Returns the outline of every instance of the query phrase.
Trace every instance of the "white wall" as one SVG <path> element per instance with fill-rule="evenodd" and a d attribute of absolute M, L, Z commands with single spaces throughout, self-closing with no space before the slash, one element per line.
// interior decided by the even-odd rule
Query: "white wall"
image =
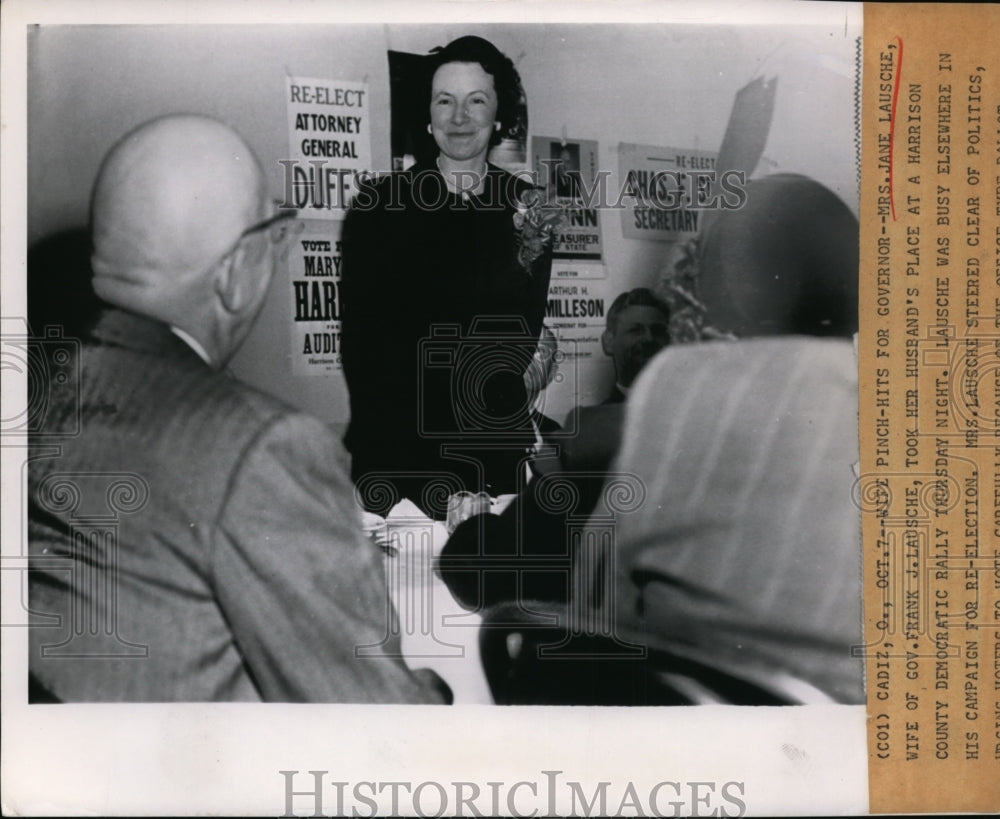
<path fill-rule="evenodd" d="M 721 140 L 736 91 L 758 74 L 779 77 L 774 121 L 758 175 L 779 171 L 806 173 L 833 189 L 857 213 L 853 107 L 855 32 L 843 29 L 666 27 L 654 25 L 447 25 L 437 26 L 163 26 L 41 27 L 30 42 L 29 95 L 29 244 L 59 230 L 86 224 L 88 196 L 101 156 L 119 135 L 152 116 L 175 111 L 207 112 L 230 123 L 245 136 L 267 167 L 274 196 L 283 190 L 279 160 L 288 153 L 283 79 L 288 75 L 368 81 L 372 106 L 372 157 L 379 169 L 389 168 L 389 99 L 386 49 L 422 52 L 467 33 L 484 35 L 515 60 L 527 92 L 531 133 L 598 140 L 601 167 L 611 172 L 612 190 L 618 185 L 618 142 L 631 142 L 715 150 Z M 347 420 L 347 401 L 342 378 L 291 376 L 288 292 L 278 282 L 257 326 L 233 364 L 238 375 L 335 423 Z M 615 292 L 654 281 L 666 244 L 623 238 L 619 212 L 601 212 L 606 267 Z M 600 397 L 611 371 L 607 360 L 599 360 L 586 376 L 584 402 Z M 569 396 L 556 396 L 554 414 L 569 405 Z"/>

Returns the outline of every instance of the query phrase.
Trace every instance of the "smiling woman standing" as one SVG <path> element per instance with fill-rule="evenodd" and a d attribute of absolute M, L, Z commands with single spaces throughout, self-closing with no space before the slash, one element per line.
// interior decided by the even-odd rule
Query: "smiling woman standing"
<path fill-rule="evenodd" d="M 438 147 L 438 157 L 359 189 L 344 229 L 342 355 L 351 404 L 351 420 L 345 442 L 353 457 L 352 474 L 366 508 L 383 514 L 404 496 L 435 518 L 445 517 L 448 495 L 460 490 L 485 491 L 494 496 L 516 491 L 526 448 L 535 442 L 522 374 L 533 356 L 544 314 L 551 265 L 551 243 L 531 227 L 524 204 L 531 201 L 531 185 L 488 163 L 487 154 L 513 119 L 520 97 L 520 81 L 511 61 L 483 38 L 463 37 L 430 55 L 426 81 L 426 128 Z"/>

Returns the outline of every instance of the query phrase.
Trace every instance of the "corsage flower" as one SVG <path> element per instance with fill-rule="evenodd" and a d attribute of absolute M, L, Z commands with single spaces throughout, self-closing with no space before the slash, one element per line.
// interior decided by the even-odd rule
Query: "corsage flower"
<path fill-rule="evenodd" d="M 518 261 L 526 271 L 530 273 L 533 262 L 543 254 L 553 243 L 554 235 L 562 229 L 565 223 L 565 214 L 562 208 L 544 200 L 539 190 L 532 188 L 519 196 L 513 218 L 518 250 L 517 255 Z"/>
<path fill-rule="evenodd" d="M 657 289 L 659 296 L 670 306 L 671 316 L 669 326 L 671 343 L 678 344 L 714 339 L 735 339 L 732 335 L 719 330 L 708 323 L 706 306 L 701 298 L 700 285 L 702 249 L 700 240 L 695 238 L 674 243 L 668 254 Z"/>

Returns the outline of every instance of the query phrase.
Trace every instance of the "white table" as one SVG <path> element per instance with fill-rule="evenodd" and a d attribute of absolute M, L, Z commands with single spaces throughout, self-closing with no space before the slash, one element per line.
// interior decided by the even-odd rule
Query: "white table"
<path fill-rule="evenodd" d="M 479 650 L 480 614 L 466 610 L 457 603 L 441 578 L 433 572 L 433 560 L 441 551 L 447 538 L 445 525 L 427 518 L 414 504 L 404 500 L 393 509 L 386 520 L 391 553 L 386 555 L 386 572 L 390 597 L 398 613 L 400 641 L 405 662 L 412 668 L 430 668 L 440 675 L 452 689 L 455 704 L 492 704 L 493 700 L 483 670 Z"/>

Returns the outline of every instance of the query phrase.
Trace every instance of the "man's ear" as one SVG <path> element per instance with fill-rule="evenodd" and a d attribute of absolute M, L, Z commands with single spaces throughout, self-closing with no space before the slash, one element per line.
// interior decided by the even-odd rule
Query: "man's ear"
<path fill-rule="evenodd" d="M 225 309 L 231 313 L 238 313 L 245 309 L 246 305 L 251 298 L 252 283 L 247 271 L 247 250 L 244 242 L 240 242 L 234 249 L 219 259 L 216 264 L 213 276 L 215 291 Z"/>
<path fill-rule="evenodd" d="M 611 331 L 606 329 L 602 334 L 601 339 L 602 348 L 605 354 L 609 356 L 613 356 L 613 335 Z"/>

